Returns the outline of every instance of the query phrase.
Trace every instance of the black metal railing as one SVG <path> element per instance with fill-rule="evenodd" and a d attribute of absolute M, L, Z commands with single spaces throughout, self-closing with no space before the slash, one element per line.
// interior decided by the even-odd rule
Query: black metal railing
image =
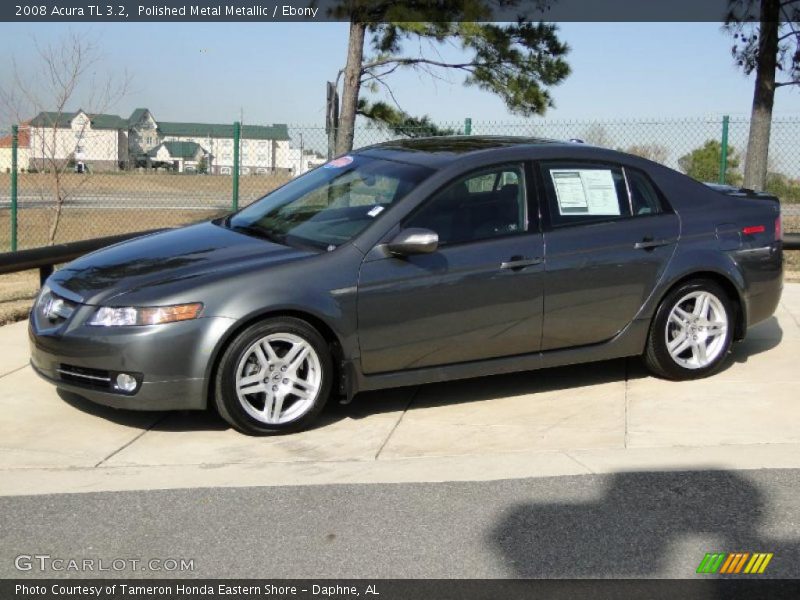
<path fill-rule="evenodd" d="M 40 283 L 42 284 L 53 271 L 55 265 L 66 263 L 90 252 L 141 236 L 163 231 L 163 229 L 156 229 L 91 239 L 0 254 L 0 274 L 16 272 L 39 268 L 40 273 Z"/>

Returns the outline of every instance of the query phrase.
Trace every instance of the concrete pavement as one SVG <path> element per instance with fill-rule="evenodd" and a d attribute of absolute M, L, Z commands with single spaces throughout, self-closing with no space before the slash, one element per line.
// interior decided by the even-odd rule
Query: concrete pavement
<path fill-rule="evenodd" d="M 702 381 L 675 383 L 652 378 L 633 359 L 364 394 L 347 406 L 328 406 L 319 427 L 300 434 L 256 439 L 236 433 L 214 415 L 203 413 L 133 413 L 99 407 L 72 396 L 60 397 L 50 385 L 38 379 L 27 365 L 26 322 L 0 328 L 0 432 L 0 495 L 172 488 L 389 482 L 467 481 L 616 472 L 634 470 L 800 468 L 800 369 L 795 368 L 800 351 L 800 284 L 788 284 L 776 316 L 752 329 L 746 341 L 736 346 L 724 372 Z"/>

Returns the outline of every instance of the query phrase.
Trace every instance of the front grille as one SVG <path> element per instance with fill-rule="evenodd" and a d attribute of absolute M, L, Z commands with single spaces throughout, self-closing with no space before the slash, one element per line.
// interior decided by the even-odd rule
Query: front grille
<path fill-rule="evenodd" d="M 65 364 L 61 364 L 57 370 L 62 380 L 72 383 L 99 388 L 107 389 L 111 388 L 111 375 L 109 371 L 75 366 Z"/>

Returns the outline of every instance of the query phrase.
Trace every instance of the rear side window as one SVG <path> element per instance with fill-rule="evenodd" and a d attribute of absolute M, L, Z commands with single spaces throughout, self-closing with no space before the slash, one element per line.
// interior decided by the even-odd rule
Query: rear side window
<path fill-rule="evenodd" d="M 547 195 L 551 226 L 557 227 L 614 220 L 631 216 L 631 207 L 629 203 L 626 182 L 620 166 L 591 163 L 548 162 L 541 164 L 542 177 Z"/>
<path fill-rule="evenodd" d="M 630 190 L 632 212 L 634 216 L 642 216 L 662 213 L 664 209 L 659 195 L 654 186 L 647 177 L 642 172 L 626 168 L 625 173 L 627 177 Z"/>

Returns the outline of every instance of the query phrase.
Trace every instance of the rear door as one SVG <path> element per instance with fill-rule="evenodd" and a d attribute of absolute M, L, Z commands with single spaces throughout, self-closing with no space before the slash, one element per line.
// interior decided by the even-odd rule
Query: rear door
<path fill-rule="evenodd" d="M 645 173 L 613 164 L 575 161 L 550 161 L 538 163 L 538 173 L 545 198 L 542 204 L 546 253 L 545 298 L 542 350 L 572 347 L 602 342 L 611 339 L 631 322 L 653 290 L 674 252 L 679 233 L 679 220 Z"/>

